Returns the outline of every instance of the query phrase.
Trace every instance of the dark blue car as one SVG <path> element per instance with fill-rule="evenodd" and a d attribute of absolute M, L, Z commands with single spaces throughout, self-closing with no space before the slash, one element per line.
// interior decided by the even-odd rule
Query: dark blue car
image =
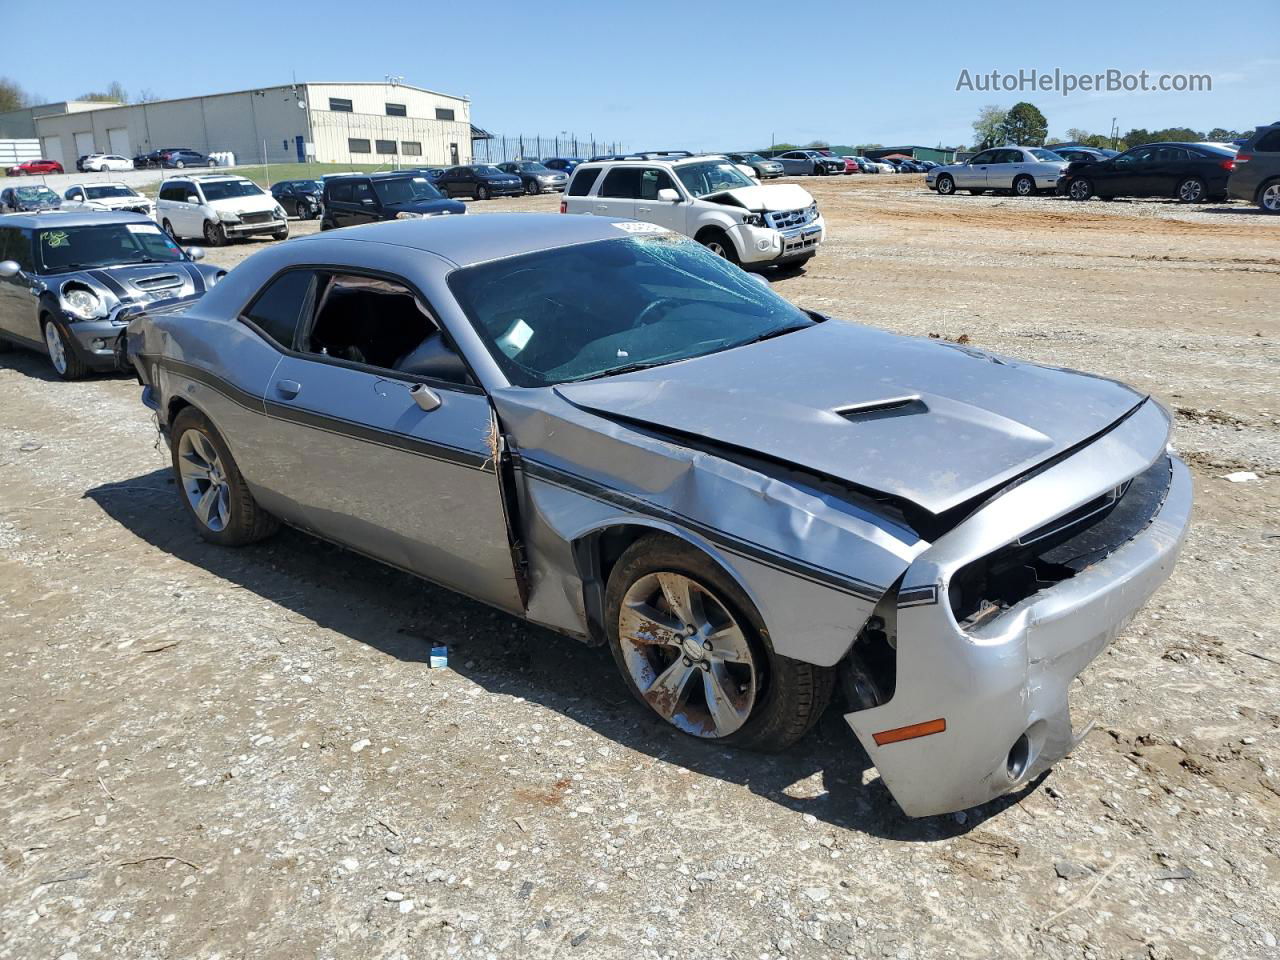
<path fill-rule="evenodd" d="M 420 173 L 390 172 L 379 174 L 355 174 L 329 177 L 325 180 L 323 210 L 320 226 L 322 230 L 380 221 L 466 213 L 465 204 L 446 198 Z"/>

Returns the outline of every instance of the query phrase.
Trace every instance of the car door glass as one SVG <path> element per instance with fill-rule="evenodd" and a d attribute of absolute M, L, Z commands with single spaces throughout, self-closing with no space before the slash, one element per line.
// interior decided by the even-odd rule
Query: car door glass
<path fill-rule="evenodd" d="M 633 199 L 639 196 L 642 168 L 634 167 L 616 167 L 607 174 L 598 194 L 599 197 Z"/>
<path fill-rule="evenodd" d="M 358 203 L 368 206 L 376 206 L 376 199 L 371 184 L 365 180 L 352 185 L 354 200 Z"/>
<path fill-rule="evenodd" d="M 385 278 L 350 274 L 328 274 L 320 277 L 313 321 L 304 334 L 301 346 L 303 352 L 411 376 L 438 379 L 463 384 L 471 382 L 464 362 L 445 338 L 426 305 L 406 285 Z"/>
<path fill-rule="evenodd" d="M 642 169 L 639 185 L 639 198 L 645 200 L 657 200 L 658 192 L 663 189 L 676 189 L 670 176 L 664 170 L 657 168 Z"/>
<path fill-rule="evenodd" d="M 295 344 L 297 330 L 306 304 L 310 302 L 316 273 L 312 270 L 293 270 L 280 275 L 266 285 L 242 315 L 242 319 L 254 326 L 278 346 L 291 350 Z"/>
<path fill-rule="evenodd" d="M 1188 153 L 1184 148 L 1168 147 L 1160 147 L 1156 153 L 1156 161 L 1161 163 L 1180 162 L 1188 159 Z"/>
<path fill-rule="evenodd" d="M 973 165 L 981 165 L 990 163 L 995 152 L 996 151 L 984 151 L 973 157 L 970 163 Z"/>
<path fill-rule="evenodd" d="M 330 189 L 329 195 L 332 202 L 348 203 L 352 201 L 353 195 L 353 186 L 349 183 L 338 183 L 333 185 Z"/>

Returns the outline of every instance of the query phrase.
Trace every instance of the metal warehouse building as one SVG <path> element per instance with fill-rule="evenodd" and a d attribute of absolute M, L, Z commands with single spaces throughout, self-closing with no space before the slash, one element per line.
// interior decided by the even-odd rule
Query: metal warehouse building
<path fill-rule="evenodd" d="M 942 164 L 955 163 L 955 151 L 951 149 L 938 147 L 928 147 L 916 145 L 888 147 L 867 150 L 865 154 L 869 159 L 876 160 L 887 156 L 901 155 L 920 160 L 927 160 Z"/>
<path fill-rule="evenodd" d="M 44 155 L 72 170 L 77 157 L 98 151 L 130 157 L 163 147 L 187 147 L 203 153 L 233 152 L 237 163 L 316 161 L 338 163 L 458 164 L 471 161 L 470 100 L 396 82 L 358 82 L 354 83 L 301 83 L 141 104 L 107 106 L 36 115 L 30 119 Z"/>

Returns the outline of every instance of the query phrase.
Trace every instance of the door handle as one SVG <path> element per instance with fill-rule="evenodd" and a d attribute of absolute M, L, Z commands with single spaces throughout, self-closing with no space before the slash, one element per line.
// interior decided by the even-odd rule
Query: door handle
<path fill-rule="evenodd" d="M 299 394 L 302 388 L 301 384 L 293 380 L 283 379 L 276 382 L 276 390 L 284 399 L 293 399 Z"/>

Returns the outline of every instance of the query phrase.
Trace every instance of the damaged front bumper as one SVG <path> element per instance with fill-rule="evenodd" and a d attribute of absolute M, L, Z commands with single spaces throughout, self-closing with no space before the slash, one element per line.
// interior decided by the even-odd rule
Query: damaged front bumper
<path fill-rule="evenodd" d="M 845 715 L 888 788 L 905 813 L 918 817 L 966 809 L 1003 795 L 1035 778 L 1068 753 L 1083 735 L 1074 729 L 1067 699 L 1071 683 L 1123 628 L 1171 572 L 1188 527 L 1192 500 L 1190 473 L 1177 455 L 1150 448 L 1168 434 L 1154 419 L 1164 413 L 1152 402 L 1096 443 L 998 498 L 919 556 L 903 578 L 896 614 L 896 688 L 889 702 Z M 1145 529 L 1099 561 L 974 626 L 958 624 L 948 599 L 952 575 L 1009 537 L 1010 525 L 1021 521 L 1019 536 L 1040 504 L 1062 501 L 1063 491 L 1102 489 L 1165 464 L 1169 470 L 1167 490 Z"/>
<path fill-rule="evenodd" d="M 731 228 L 739 250 L 740 259 L 744 264 L 761 265 L 780 264 L 795 260 L 806 259 L 816 253 L 825 238 L 825 221 L 819 214 L 813 221 L 787 229 L 778 229 L 766 226 L 758 227 L 744 224 Z"/>

